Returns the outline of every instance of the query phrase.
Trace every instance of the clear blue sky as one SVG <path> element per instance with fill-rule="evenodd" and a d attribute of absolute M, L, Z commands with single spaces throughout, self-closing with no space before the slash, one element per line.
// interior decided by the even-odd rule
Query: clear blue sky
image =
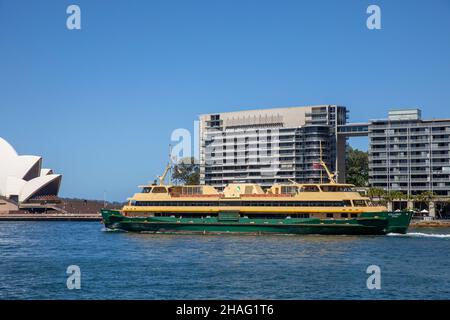
<path fill-rule="evenodd" d="M 214 1 L 126 1 L 74 0 L 34 1 L 0 0 L 0 136 L 11 142 L 20 154 L 35 154 L 44 156 L 44 165 L 64 174 L 61 196 L 102 199 L 105 190 L 108 200 L 123 200 L 135 191 L 137 185 L 151 180 L 162 171 L 167 159 L 167 148 L 172 130 L 179 128 L 191 128 L 198 114 L 253 108 L 318 104 L 340 104 L 350 108 L 350 121 L 364 121 L 371 118 L 384 118 L 389 107 L 421 107 L 425 118 L 450 117 L 450 0 L 422 1 L 262 1 Z M 66 27 L 66 7 L 74 3 L 81 7 L 82 30 L 69 31 Z M 382 30 L 366 29 L 366 8 L 371 4 L 380 5 L 382 14 Z"/>

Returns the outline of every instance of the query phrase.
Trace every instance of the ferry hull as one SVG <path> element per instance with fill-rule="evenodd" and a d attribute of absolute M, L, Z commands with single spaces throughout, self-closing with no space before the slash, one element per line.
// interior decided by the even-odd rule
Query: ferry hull
<path fill-rule="evenodd" d="M 159 233 L 191 233 L 210 234 L 242 233 L 251 234 L 310 234 L 333 235 L 382 235 L 390 233 L 398 233 L 403 234 L 407 232 L 411 218 L 411 212 L 387 212 L 363 213 L 358 218 L 344 219 L 309 219 L 303 218 L 283 219 L 256 219 L 240 218 L 235 221 L 221 221 L 217 217 L 205 218 L 150 217 L 131 217 L 123 215 L 120 211 L 112 210 L 102 210 L 101 214 L 106 228 L 134 232 Z"/>

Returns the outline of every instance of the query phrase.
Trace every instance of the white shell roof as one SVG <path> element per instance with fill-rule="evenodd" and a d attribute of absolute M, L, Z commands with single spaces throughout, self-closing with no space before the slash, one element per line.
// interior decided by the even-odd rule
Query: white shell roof
<path fill-rule="evenodd" d="M 48 169 L 44 168 L 45 169 L 41 169 L 40 176 L 44 176 L 46 175 L 53 174 L 53 170 L 52 169 Z"/>
<path fill-rule="evenodd" d="M 62 176 L 58 174 L 53 174 L 52 169 L 41 169 L 42 158 L 38 156 L 27 155 L 19 156 L 13 147 L 7 141 L 0 137 L 0 195 L 7 197 L 14 195 L 18 196 L 20 202 L 25 201 L 32 197 L 42 189 L 50 184 L 55 184 L 53 189 L 59 191 Z"/>
<path fill-rule="evenodd" d="M 27 200 L 43 188 L 51 183 L 58 184 L 54 187 L 58 190 L 60 185 L 61 177 L 63 176 L 56 174 L 52 174 L 50 175 L 42 176 L 31 180 L 26 183 L 23 187 L 19 196 L 19 202 L 23 202 Z"/>

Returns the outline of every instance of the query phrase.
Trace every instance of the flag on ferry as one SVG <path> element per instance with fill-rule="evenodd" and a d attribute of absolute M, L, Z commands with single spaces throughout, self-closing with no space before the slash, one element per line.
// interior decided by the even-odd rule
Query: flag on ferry
<path fill-rule="evenodd" d="M 316 162 L 313 163 L 313 168 L 314 170 L 321 169 L 321 167 L 322 167 L 320 163 Z"/>

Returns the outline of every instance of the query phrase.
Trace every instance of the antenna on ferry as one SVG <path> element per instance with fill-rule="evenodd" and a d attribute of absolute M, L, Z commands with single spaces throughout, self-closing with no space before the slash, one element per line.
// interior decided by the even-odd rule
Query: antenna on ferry
<path fill-rule="evenodd" d="M 160 186 L 164 185 L 164 181 L 166 177 L 171 169 L 172 165 L 172 159 L 171 157 L 172 147 L 173 146 L 169 145 L 169 160 L 168 164 L 167 164 L 164 172 L 161 176 L 157 176 L 158 180 L 159 180 L 159 184 Z M 172 176 L 171 179 L 169 180 L 172 180 Z"/>
<path fill-rule="evenodd" d="M 325 170 L 328 176 L 329 180 L 331 184 L 335 184 L 336 183 L 335 178 L 336 174 L 335 173 L 333 174 L 330 172 L 325 162 L 323 161 L 322 156 L 322 141 L 318 141 L 320 142 L 320 163 Z"/>
<path fill-rule="evenodd" d="M 169 184 L 172 184 L 173 180 L 173 168 L 172 170 L 173 165 L 173 161 L 172 152 L 173 148 L 171 144 L 169 144 L 169 174 L 170 178 L 169 180 Z"/>

